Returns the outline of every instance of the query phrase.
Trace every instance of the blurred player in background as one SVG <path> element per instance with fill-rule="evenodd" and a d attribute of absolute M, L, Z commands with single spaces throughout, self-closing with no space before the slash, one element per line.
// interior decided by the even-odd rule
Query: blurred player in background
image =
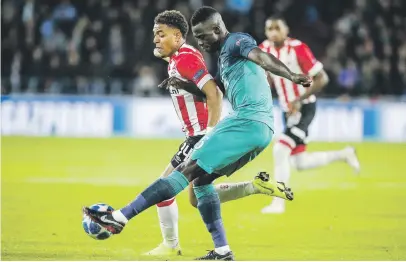
<path fill-rule="evenodd" d="M 272 54 L 288 66 L 292 71 L 304 73 L 313 78 L 313 83 L 308 89 L 287 79 L 268 73 L 269 80 L 276 89 L 279 99 L 279 104 L 284 112 L 285 128 L 284 132 L 274 146 L 274 174 L 277 181 L 288 183 L 290 175 L 290 164 L 298 170 L 304 170 L 323 166 L 336 161 L 344 161 L 350 165 L 356 172 L 359 172 L 360 166 L 355 151 L 353 147 L 347 147 L 341 150 L 335 151 L 313 152 L 306 152 L 306 147 L 309 127 L 315 115 L 316 107 L 316 98 L 315 94 L 321 90 L 329 81 L 328 77 L 321 63 L 315 58 L 307 45 L 299 40 L 288 37 L 289 29 L 284 19 L 277 17 L 272 17 L 266 20 L 265 28 L 265 32 L 267 39 L 259 47 L 264 51 Z M 285 204 L 284 200 L 275 198 L 269 206 L 265 207 L 262 211 L 264 213 L 283 213 L 285 209 Z"/>
<path fill-rule="evenodd" d="M 290 79 L 294 82 L 308 86 L 311 82 L 310 78 L 304 75 L 291 72 L 284 64 L 273 56 L 260 50 L 255 41 L 250 35 L 241 33 L 229 33 L 226 28 L 221 16 L 216 10 L 210 7 L 201 7 L 193 15 L 191 21 L 193 28 L 193 34 L 197 40 L 200 47 L 209 52 L 215 52 L 220 51 L 219 64 L 219 71 L 221 80 L 224 85 L 227 97 L 234 109 L 233 113 L 221 121 L 195 145 L 193 152 L 186 162 L 182 164 L 168 176 L 157 180 L 136 197 L 136 199 L 126 206 L 111 213 L 93 210 L 85 207 L 84 212 L 93 220 L 114 234 L 120 233 L 129 220 L 133 218 L 151 206 L 173 197 L 181 192 L 192 182 L 198 209 L 214 243 L 215 249 L 197 260 L 233 260 L 234 256 L 228 244 L 221 216 L 220 199 L 212 183 L 216 179 L 224 175 L 229 176 L 252 160 L 268 146 L 273 136 L 273 106 L 271 93 L 264 69 L 273 73 Z M 292 193 L 283 183 L 273 182 L 268 184 L 269 189 L 275 196 L 290 200 L 294 199 Z M 155 40 L 159 49 L 163 53 L 159 40 Z M 159 31 L 159 23 L 154 30 L 156 35 Z M 201 90 L 206 93 L 206 83 Z M 213 89 L 218 87 L 213 82 Z"/>
<path fill-rule="evenodd" d="M 161 176 L 166 177 L 190 155 L 196 143 L 212 128 L 216 125 L 220 118 L 222 102 L 222 95 L 211 75 L 208 72 L 201 53 L 196 49 L 186 43 L 185 39 L 188 32 L 188 25 L 186 20 L 180 12 L 172 10 L 159 13 L 155 19 L 154 34 L 154 42 L 156 46 L 154 50 L 154 55 L 168 62 L 168 71 L 169 77 L 160 86 L 169 90 L 175 109 L 187 138 L 180 146 L 178 151 L 173 157 Z M 158 256 L 180 254 L 178 227 L 178 207 L 174 197 L 157 204 L 159 218 L 163 241 L 158 247 L 146 253 L 147 255 Z M 266 188 L 266 177 L 259 175 L 252 181 L 237 183 L 227 183 L 216 185 L 216 190 L 220 198 L 220 202 L 226 202 L 254 194 L 272 194 L 270 190 Z M 189 194 L 191 203 L 196 207 L 197 201 L 192 187 L 190 187 Z"/>

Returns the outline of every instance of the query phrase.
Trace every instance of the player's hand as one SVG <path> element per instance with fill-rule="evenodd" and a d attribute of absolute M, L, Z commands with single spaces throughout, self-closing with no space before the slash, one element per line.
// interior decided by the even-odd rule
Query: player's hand
<path fill-rule="evenodd" d="M 300 100 L 295 100 L 293 101 L 288 103 L 288 110 L 287 115 L 290 116 L 295 114 L 300 111 L 302 104 Z"/>
<path fill-rule="evenodd" d="M 162 83 L 157 86 L 160 88 L 164 88 L 168 89 L 170 85 L 171 86 L 178 89 L 182 89 L 182 87 L 188 82 L 183 81 L 176 77 L 170 77 L 166 79 L 162 82 Z"/>
<path fill-rule="evenodd" d="M 312 80 L 309 76 L 301 74 L 293 74 L 291 80 L 295 83 L 301 85 L 305 87 L 310 87 Z"/>
<path fill-rule="evenodd" d="M 163 57 L 161 53 L 157 50 L 160 50 L 158 48 L 154 48 L 154 49 L 153 53 L 155 57 L 160 58 L 162 58 Z"/>
<path fill-rule="evenodd" d="M 178 78 L 175 76 L 166 79 L 160 84 L 158 86 L 159 88 L 163 88 L 168 89 L 170 86 L 176 89 L 181 89 L 186 91 L 198 97 L 205 99 L 205 95 L 193 82 L 189 81 L 182 80 Z"/>

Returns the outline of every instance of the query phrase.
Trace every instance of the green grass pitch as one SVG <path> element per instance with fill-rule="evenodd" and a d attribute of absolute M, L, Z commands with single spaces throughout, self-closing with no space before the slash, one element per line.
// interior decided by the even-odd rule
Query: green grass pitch
<path fill-rule="evenodd" d="M 180 140 L 84 139 L 2 137 L 1 217 L 1 254 L 3 260 L 144 260 L 151 259 L 141 255 L 161 242 L 156 207 L 151 208 L 130 222 L 123 233 L 103 241 L 93 240 L 84 233 L 81 224 L 81 206 L 104 201 L 117 209 L 128 203 L 143 189 L 158 177 L 179 145 Z M 354 176 L 351 169 L 343 163 L 336 163 L 327 167 L 301 172 L 293 171 L 291 185 L 295 193 L 295 200 L 287 204 L 287 213 L 280 215 L 262 215 L 260 209 L 271 201 L 268 196 L 257 195 L 222 205 L 223 217 L 230 244 L 238 260 L 406 260 L 406 144 L 361 143 L 356 145 L 362 165 L 361 176 Z M 188 204 L 186 191 L 177 197 L 180 213 L 180 235 L 184 256 L 166 258 L 172 260 L 190 260 L 205 253 L 212 248 L 211 240 L 197 210 Z M 229 179 L 220 180 L 238 181 L 249 180 L 260 170 L 272 170 L 272 150 L 270 146 L 263 154 Z M 314 143 L 309 146 L 309 151 L 337 149 L 345 145 L 337 143 Z"/>

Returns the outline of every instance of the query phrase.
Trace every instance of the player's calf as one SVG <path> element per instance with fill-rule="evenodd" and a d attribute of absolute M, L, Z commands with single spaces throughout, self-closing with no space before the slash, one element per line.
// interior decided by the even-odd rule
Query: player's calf
<path fill-rule="evenodd" d="M 196 208 L 197 208 L 197 199 L 193 189 L 193 184 L 192 182 L 189 186 L 189 201 L 192 206 Z"/>

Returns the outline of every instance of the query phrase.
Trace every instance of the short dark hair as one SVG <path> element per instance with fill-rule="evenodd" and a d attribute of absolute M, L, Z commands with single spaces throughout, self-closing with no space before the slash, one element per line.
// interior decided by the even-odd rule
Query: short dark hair
<path fill-rule="evenodd" d="M 213 15 L 218 13 L 219 12 L 215 9 L 209 6 L 204 6 L 202 7 L 201 7 L 194 12 L 191 18 L 191 22 L 192 26 L 205 21 L 211 17 Z"/>
<path fill-rule="evenodd" d="M 165 11 L 160 13 L 155 17 L 154 22 L 154 23 L 159 24 L 163 24 L 179 29 L 183 37 L 186 37 L 187 33 L 188 33 L 189 27 L 186 19 L 182 13 L 176 10 L 167 10 Z"/>
<path fill-rule="evenodd" d="M 286 26 L 287 24 L 286 20 L 281 14 L 277 14 L 272 16 L 271 16 L 266 19 L 266 21 L 273 21 L 278 20 L 282 21 Z"/>

